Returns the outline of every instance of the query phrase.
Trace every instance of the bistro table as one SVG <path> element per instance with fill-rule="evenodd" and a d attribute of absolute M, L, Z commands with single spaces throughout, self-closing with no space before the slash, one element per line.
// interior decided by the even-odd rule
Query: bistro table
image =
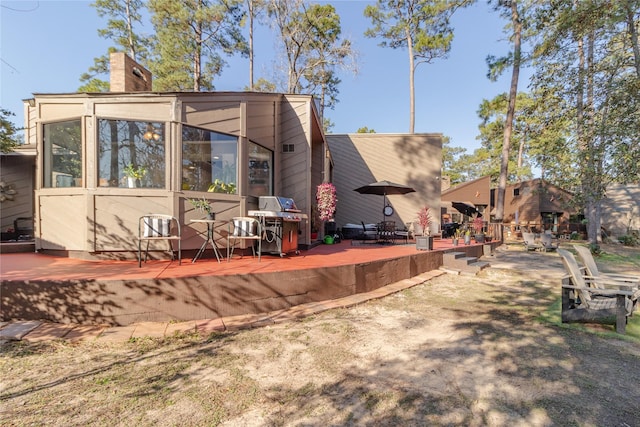
<path fill-rule="evenodd" d="M 219 264 L 221 261 L 220 254 L 214 240 L 214 230 L 215 220 L 207 219 L 191 219 L 190 222 L 193 223 L 204 223 L 207 227 L 206 236 L 205 240 L 200 248 L 192 260 L 192 263 L 194 263 L 201 257 L 205 250 L 208 244 L 211 244 L 213 251 Z"/>

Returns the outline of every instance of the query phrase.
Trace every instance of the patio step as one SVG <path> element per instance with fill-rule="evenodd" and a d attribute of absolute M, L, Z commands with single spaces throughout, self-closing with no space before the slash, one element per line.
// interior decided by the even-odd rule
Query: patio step
<path fill-rule="evenodd" d="M 476 274 L 483 269 L 489 266 L 489 263 L 484 261 L 478 261 L 478 257 L 469 257 L 463 252 L 448 252 L 443 255 L 443 263 L 442 270 L 447 271 L 456 271 L 460 274 Z"/>

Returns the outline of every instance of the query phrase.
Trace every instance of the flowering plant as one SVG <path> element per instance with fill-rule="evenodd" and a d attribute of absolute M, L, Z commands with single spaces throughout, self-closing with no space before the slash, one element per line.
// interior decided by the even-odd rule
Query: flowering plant
<path fill-rule="evenodd" d="M 318 216 L 320 220 L 325 221 L 332 219 L 336 209 L 336 204 L 337 202 L 335 186 L 331 183 L 323 183 L 318 186 L 316 195 Z"/>
<path fill-rule="evenodd" d="M 482 232 L 484 224 L 481 216 L 476 216 L 473 221 L 473 227 L 476 232 L 476 234 L 480 234 Z"/>
<path fill-rule="evenodd" d="M 422 229 L 423 235 L 430 229 L 430 226 L 432 222 L 432 218 L 430 208 L 426 206 L 422 208 L 421 208 L 419 212 L 418 213 L 418 222 L 420 225 Z"/>

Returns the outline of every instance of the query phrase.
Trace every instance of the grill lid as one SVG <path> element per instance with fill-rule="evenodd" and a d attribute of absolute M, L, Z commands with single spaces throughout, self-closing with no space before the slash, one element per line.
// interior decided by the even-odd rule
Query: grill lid
<path fill-rule="evenodd" d="M 302 211 L 297 208 L 293 199 L 280 196 L 259 196 L 259 210 L 282 212 L 286 212 L 299 213 Z"/>

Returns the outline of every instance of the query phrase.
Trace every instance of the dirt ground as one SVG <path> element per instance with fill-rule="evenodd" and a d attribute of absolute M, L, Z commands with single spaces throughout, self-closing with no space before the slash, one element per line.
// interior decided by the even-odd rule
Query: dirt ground
<path fill-rule="evenodd" d="M 0 419 L 2 425 L 103 426 L 560 426 L 640 426 L 640 315 L 633 316 L 626 338 L 615 334 L 610 326 L 562 325 L 559 320 L 559 283 L 564 270 L 556 253 L 523 252 L 519 247 L 502 247 L 488 259 L 492 266 L 476 276 L 446 274 L 395 295 L 347 309 L 329 311 L 296 322 L 205 337 L 181 336 L 163 340 L 145 339 L 118 344 L 18 343 L 5 344 L 0 355 Z M 640 250 L 624 251 L 625 260 L 607 268 L 640 272 Z M 611 253 L 620 247 L 604 248 Z"/>

